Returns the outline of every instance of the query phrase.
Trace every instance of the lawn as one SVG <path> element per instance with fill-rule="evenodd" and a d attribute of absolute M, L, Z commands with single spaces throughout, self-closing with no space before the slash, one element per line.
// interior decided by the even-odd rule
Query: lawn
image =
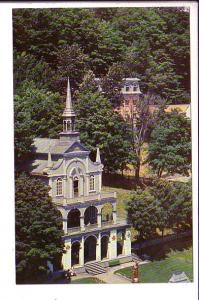
<path fill-rule="evenodd" d="M 104 282 L 99 280 L 99 279 L 91 277 L 89 277 L 87 278 L 77 279 L 72 281 L 71 283 L 74 284 L 95 284 L 104 283 Z"/>
<path fill-rule="evenodd" d="M 190 247 L 189 249 L 181 251 L 171 251 L 164 260 L 156 261 L 151 262 L 147 264 L 141 265 L 139 269 L 140 277 L 140 282 L 143 283 L 167 283 L 169 280 L 173 272 L 180 271 L 184 271 L 191 281 L 193 281 L 193 276 L 192 253 L 192 248 Z M 131 278 L 132 274 L 132 268 L 128 267 L 130 268 L 125 268 L 117 271 L 114 273 L 119 273 L 127 277 Z"/>

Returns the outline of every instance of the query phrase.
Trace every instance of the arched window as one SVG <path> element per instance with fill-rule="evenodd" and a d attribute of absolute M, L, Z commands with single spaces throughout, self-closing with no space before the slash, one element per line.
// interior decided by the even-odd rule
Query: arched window
<path fill-rule="evenodd" d="M 138 84 L 133 84 L 133 90 L 134 92 L 137 91 L 138 86 L 136 85 Z"/>
<path fill-rule="evenodd" d="M 79 195 L 79 180 L 77 176 L 75 176 L 73 180 L 73 185 L 74 197 L 78 197 Z"/>
<path fill-rule="evenodd" d="M 70 121 L 67 121 L 67 131 L 70 131 L 71 129 L 71 125 Z"/>
<path fill-rule="evenodd" d="M 96 190 L 95 189 L 95 179 L 94 175 L 91 175 L 90 178 L 90 191 Z"/>
<path fill-rule="evenodd" d="M 59 178 L 58 177 L 56 185 L 57 191 L 57 196 L 59 196 L 63 194 L 63 187 L 62 180 L 63 179 Z"/>

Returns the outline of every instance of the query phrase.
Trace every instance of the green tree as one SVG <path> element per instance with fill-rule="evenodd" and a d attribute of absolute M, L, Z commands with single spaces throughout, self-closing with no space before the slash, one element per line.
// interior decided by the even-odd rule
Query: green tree
<path fill-rule="evenodd" d="M 48 271 L 47 265 L 47 261 L 53 263 L 55 269 L 61 269 L 61 259 L 64 245 L 62 239 L 63 234 L 62 225 L 62 216 L 53 203 L 48 193 L 49 192 L 49 188 L 45 186 L 40 180 L 22 174 L 16 178 L 15 187 L 15 203 L 16 235 L 16 279 L 17 283 L 39 283 L 46 279 Z"/>
<path fill-rule="evenodd" d="M 101 81 L 101 86 L 103 93 L 103 94 L 110 102 L 113 108 L 115 108 L 119 107 L 122 103 L 124 99 L 123 98 L 123 94 L 122 96 L 121 90 L 123 86 L 123 80 L 125 77 L 125 71 L 122 65 L 118 63 L 114 63 L 109 69 L 106 75 L 106 76 L 103 77 Z"/>
<path fill-rule="evenodd" d="M 155 114 L 151 113 L 149 105 L 152 104 L 156 104 L 161 111 L 164 104 L 163 100 L 159 97 L 149 94 L 148 94 L 140 96 L 139 102 L 138 100 L 137 102 L 136 107 L 136 113 L 132 112 L 130 114 L 127 121 L 131 124 L 132 133 L 131 136 L 132 147 L 134 154 L 135 159 L 134 159 L 133 163 L 135 170 L 135 177 L 137 182 L 139 181 L 140 175 L 140 170 L 141 164 L 146 162 L 142 162 L 142 151 L 144 144 L 144 143 L 148 142 L 153 125 L 155 121 Z"/>
<path fill-rule="evenodd" d="M 177 173 L 181 174 L 188 175 L 191 167 L 191 122 L 184 115 L 179 113 L 175 110 L 170 113 L 161 112 L 159 116 L 159 120 L 156 125 L 151 134 L 151 137 L 149 145 L 148 162 L 149 164 L 156 173 L 160 178 L 163 172 L 167 172 L 171 174 Z"/>
<path fill-rule="evenodd" d="M 62 130 L 60 117 L 63 110 L 64 104 L 61 102 L 59 94 L 50 92 L 44 89 L 38 89 L 33 81 L 29 82 L 24 81 L 22 85 L 18 89 L 14 99 L 15 137 L 15 155 L 16 165 L 23 163 L 29 156 L 31 151 L 31 144 L 34 137 L 45 137 L 56 138 L 58 133 Z"/>
<path fill-rule="evenodd" d="M 123 170 L 128 162 L 133 158 L 130 156 L 132 152 L 131 149 L 130 138 L 129 138 L 131 134 L 129 126 L 125 123 L 119 114 L 113 111 L 110 102 L 98 92 L 88 91 L 90 90 L 85 90 L 77 95 L 77 99 L 78 99 L 76 107 L 77 119 L 78 123 L 77 125 L 80 132 L 80 136 L 81 140 L 92 152 L 94 154 L 96 150 L 96 147 L 99 147 L 101 153 L 102 161 L 105 167 L 105 171 L 110 172 L 115 172 L 118 170 Z"/>
<path fill-rule="evenodd" d="M 142 239 L 150 237 L 153 235 L 156 229 L 157 225 L 157 221 L 155 211 L 156 213 L 156 201 L 153 195 L 147 190 L 136 189 L 138 190 L 132 192 L 130 201 L 129 201 L 127 206 L 128 218 L 132 225 L 134 229 L 138 231 L 139 235 L 139 239 Z"/>
<path fill-rule="evenodd" d="M 55 85 L 56 89 L 62 94 L 66 92 L 67 84 L 67 78 L 70 77 L 71 85 L 73 88 L 73 93 L 79 86 L 79 85 L 82 81 L 85 74 L 88 70 L 88 66 L 89 56 L 85 55 L 81 48 L 76 44 L 74 44 L 70 46 L 65 46 L 59 47 L 59 48 L 56 53 L 56 68 L 57 66 L 56 74 L 54 77 Z"/>
<path fill-rule="evenodd" d="M 181 229 L 191 228 L 192 226 L 192 185 L 191 181 L 187 181 L 189 182 L 183 183 L 178 182 L 174 184 L 173 194 L 172 197 L 174 196 L 175 200 L 172 204 L 170 209 L 171 211 L 171 222 L 173 222 L 177 228 L 183 228 Z"/>
<path fill-rule="evenodd" d="M 54 76 L 54 71 L 50 68 L 49 64 L 44 61 L 36 59 L 34 55 L 26 54 L 26 52 L 18 53 L 14 52 L 14 60 L 13 58 L 14 66 L 14 93 L 17 94 L 17 89 L 22 85 L 24 81 L 33 81 L 38 89 L 51 89 L 53 85 L 52 77 Z"/>

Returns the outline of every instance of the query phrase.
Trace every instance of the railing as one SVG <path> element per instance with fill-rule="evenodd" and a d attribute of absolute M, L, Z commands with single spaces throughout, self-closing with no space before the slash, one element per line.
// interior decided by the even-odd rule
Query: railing
<path fill-rule="evenodd" d="M 103 221 L 101 222 L 101 226 L 104 227 L 110 226 L 114 224 L 112 220 L 110 221 Z"/>
<path fill-rule="evenodd" d="M 79 227 L 74 227 L 70 228 L 67 228 L 67 233 L 71 234 L 70 233 L 80 232 L 81 230 L 81 228 Z"/>
<path fill-rule="evenodd" d="M 53 199 L 55 203 L 60 205 L 64 205 L 72 203 L 82 202 L 83 203 L 87 201 L 98 200 L 100 200 L 110 198 L 116 198 L 116 192 L 102 192 L 104 193 L 95 194 L 87 196 L 83 196 L 79 197 L 64 199 L 57 199 L 55 198 Z"/>

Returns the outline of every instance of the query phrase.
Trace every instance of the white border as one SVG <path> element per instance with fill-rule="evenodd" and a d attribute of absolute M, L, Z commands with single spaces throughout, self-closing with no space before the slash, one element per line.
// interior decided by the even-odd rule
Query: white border
<path fill-rule="evenodd" d="M 1 96 L 0 100 L 1 106 L 0 112 L 1 144 L 0 162 L 1 170 L 0 191 L 1 195 L 0 199 L 1 203 L 0 218 L 1 237 L 0 256 L 0 282 L 2 299 L 31 300 L 40 299 L 44 300 L 79 299 L 87 299 L 88 297 L 101 300 L 103 296 L 114 300 L 126 298 L 133 299 L 151 299 L 156 300 L 181 299 L 197 299 L 198 269 L 198 243 L 197 239 L 198 227 L 198 218 L 197 214 L 198 210 L 197 196 L 198 160 L 197 148 L 198 134 L 198 121 L 197 117 L 198 107 L 198 92 L 197 88 L 198 76 L 197 62 L 198 58 L 197 21 L 197 2 L 188 1 L 166 2 L 135 2 L 131 1 L 125 2 L 118 1 L 112 2 L 81 2 L 67 1 L 69 2 L 31 3 L 0 3 L 0 36 L 1 40 L 0 53 L 0 90 Z M 192 133 L 193 169 L 193 187 L 194 245 L 194 283 L 173 285 L 169 284 L 107 285 L 51 285 L 15 286 L 15 265 L 14 256 L 15 252 L 14 245 L 15 241 L 14 230 L 14 189 L 13 146 L 13 100 L 12 90 L 13 86 L 12 81 L 12 8 L 67 7 L 99 7 L 150 7 L 183 6 L 190 7 L 191 31 L 191 69 L 192 109 Z"/>

